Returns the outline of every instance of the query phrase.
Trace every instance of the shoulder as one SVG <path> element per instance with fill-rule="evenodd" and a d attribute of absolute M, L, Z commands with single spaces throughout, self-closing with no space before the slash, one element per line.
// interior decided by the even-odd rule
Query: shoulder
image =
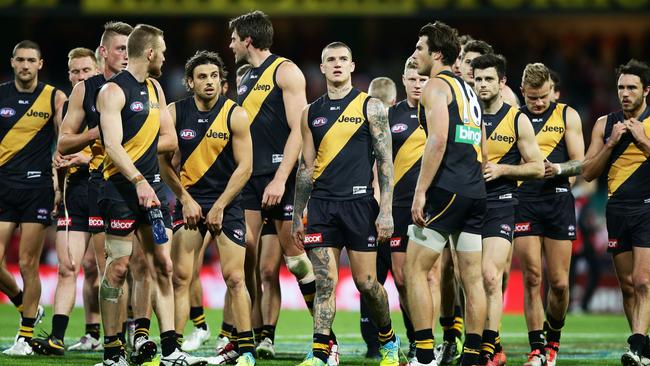
<path fill-rule="evenodd" d="M 294 63 L 289 60 L 284 60 L 278 67 L 276 73 L 276 81 L 278 85 L 283 89 L 295 85 L 301 85 L 305 83 L 304 75 L 298 66 Z"/>

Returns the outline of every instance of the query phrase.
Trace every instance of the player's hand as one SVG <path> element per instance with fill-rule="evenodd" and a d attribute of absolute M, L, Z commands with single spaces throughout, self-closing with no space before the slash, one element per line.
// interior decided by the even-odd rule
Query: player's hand
<path fill-rule="evenodd" d="M 136 185 L 136 190 L 139 202 L 139 205 L 147 209 L 160 206 L 161 204 L 154 190 L 146 180 L 140 180 Z"/>
<path fill-rule="evenodd" d="M 303 223 L 301 219 L 297 219 L 293 221 L 292 226 L 292 236 L 294 243 L 299 249 L 304 250 L 304 227 Z"/>
<path fill-rule="evenodd" d="M 412 218 L 414 224 L 420 227 L 424 227 L 425 225 L 424 204 L 425 206 L 426 197 L 424 193 L 419 193 L 418 194 L 416 190 L 413 201 L 411 210 Z"/>
<path fill-rule="evenodd" d="M 68 165 L 66 166 L 77 166 L 88 165 L 90 161 L 90 157 L 80 153 L 74 153 L 76 154 L 72 154 L 64 156 L 63 158 L 67 160 Z"/>
<path fill-rule="evenodd" d="M 644 130 L 643 123 L 639 121 L 635 118 L 630 118 L 630 119 L 623 121 L 627 129 L 632 135 L 636 141 L 643 141 L 649 139 L 646 135 Z"/>
<path fill-rule="evenodd" d="M 544 178 L 547 179 L 554 178 L 558 173 L 558 165 L 551 162 L 547 159 L 545 159 L 544 164 L 545 171 L 544 174 Z"/>
<path fill-rule="evenodd" d="M 57 151 L 54 154 L 53 159 L 53 163 L 55 168 L 58 169 L 64 168 L 68 166 L 70 164 L 69 163 L 68 159 Z"/>
<path fill-rule="evenodd" d="M 267 209 L 279 204 L 284 194 L 285 188 L 285 183 L 282 179 L 274 178 L 265 188 L 262 199 L 262 208 Z"/>
<path fill-rule="evenodd" d="M 189 196 L 181 201 L 182 205 L 182 211 L 184 223 L 184 228 L 191 230 L 196 230 L 198 224 L 203 217 L 201 206 L 193 199 Z"/>
<path fill-rule="evenodd" d="M 223 214 L 224 208 L 219 205 L 215 204 L 209 211 L 205 219 L 207 228 L 215 237 L 221 233 L 222 228 Z"/>
<path fill-rule="evenodd" d="M 98 127 L 95 127 L 88 130 L 87 131 L 87 135 L 89 140 L 93 141 L 99 139 L 100 136 Z"/>
<path fill-rule="evenodd" d="M 54 205 L 51 212 L 51 217 L 55 220 L 58 215 L 59 208 L 62 201 L 62 193 L 59 189 L 55 189 L 54 192 Z"/>
<path fill-rule="evenodd" d="M 613 126 L 611 134 L 607 141 L 607 145 L 611 148 L 618 144 L 623 134 L 627 133 L 628 129 L 625 123 L 621 122 L 618 122 Z"/>
<path fill-rule="evenodd" d="M 382 210 L 379 214 L 377 218 L 375 223 L 377 232 L 378 240 L 381 243 L 389 240 L 392 235 L 394 230 L 394 226 L 392 214 L 389 213 Z"/>
<path fill-rule="evenodd" d="M 495 164 L 491 162 L 486 162 L 483 173 L 484 179 L 488 182 L 495 180 L 503 176 L 503 168 L 499 164 Z"/>

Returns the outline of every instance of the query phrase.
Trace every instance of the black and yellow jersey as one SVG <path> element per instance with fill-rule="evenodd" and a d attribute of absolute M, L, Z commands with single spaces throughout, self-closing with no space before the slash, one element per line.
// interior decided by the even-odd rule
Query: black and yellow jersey
<path fill-rule="evenodd" d="M 224 191 L 231 176 L 237 167 L 234 157 L 232 142 L 231 116 L 237 104 L 224 96 L 219 96 L 218 101 L 210 111 L 199 111 L 196 105 L 194 97 L 189 97 L 175 103 L 176 115 L 176 127 L 181 161 L 180 176 L 182 185 L 194 199 L 199 198 L 216 200 Z"/>
<path fill-rule="evenodd" d="M 284 62 L 291 62 L 276 55 L 270 55 L 259 67 L 249 69 L 243 76 L 237 90 L 238 102 L 248 113 L 251 123 L 250 129 L 253 146 L 253 167 L 252 176 L 272 174 L 276 171 L 283 159 L 284 150 L 290 131 L 286 116 L 282 90 L 278 86 L 276 82 L 276 75 L 278 67 Z"/>
<path fill-rule="evenodd" d="M 69 182 L 87 181 L 89 174 L 88 165 L 83 165 L 81 166 L 73 166 L 68 168 L 66 173 L 66 177 Z M 87 157 L 91 157 L 91 146 L 87 146 L 83 149 L 79 153 Z M 85 119 L 76 133 L 80 133 L 84 132 L 87 128 L 87 124 Z M 68 105 L 68 101 L 65 101 L 62 109 L 63 117 L 67 113 Z"/>
<path fill-rule="evenodd" d="M 14 188 L 35 188 L 52 187 L 52 156 L 55 139 L 55 128 L 54 123 L 56 90 L 53 86 L 39 82 L 32 93 L 19 92 L 16 87 L 14 81 L 0 84 L 0 182 Z"/>
<path fill-rule="evenodd" d="M 95 104 L 97 95 L 102 86 L 105 84 L 106 80 L 103 74 L 98 74 L 84 81 L 85 91 L 84 97 L 82 105 L 85 113 L 85 122 L 89 130 L 99 125 L 99 115 L 97 112 Z M 88 167 L 91 172 L 101 172 L 105 152 L 100 138 L 98 138 L 91 146 L 92 157 Z"/>
<path fill-rule="evenodd" d="M 636 214 L 640 211 L 650 209 L 650 160 L 636 144 L 631 133 L 624 133 L 619 142 L 613 149 L 608 161 L 605 172 L 607 179 L 608 193 L 609 197 L 607 207 L 608 212 L 623 215 L 629 215 Z M 613 127 L 617 122 L 621 122 L 626 119 L 622 111 L 618 111 L 607 116 L 604 134 L 604 143 L 611 135 Z M 650 107 L 646 109 L 637 119 L 643 123 L 645 134 L 650 136 Z"/>
<path fill-rule="evenodd" d="M 394 179 L 393 206 L 407 207 L 411 206 L 421 164 L 421 159 L 423 154 L 426 141 L 426 134 L 418 119 L 418 106 L 412 107 L 408 104 L 407 100 L 404 100 L 389 108 L 388 115 L 391 132 L 393 161 L 394 167 Z"/>
<path fill-rule="evenodd" d="M 129 71 L 122 71 L 108 81 L 117 84 L 122 90 L 125 96 L 125 104 L 121 112 L 121 118 L 123 133 L 122 144 L 129 157 L 141 174 L 151 183 L 160 181 L 159 167 L 157 157 L 157 147 L 160 125 L 160 108 L 157 89 L 149 78 L 140 84 Z M 121 174 L 108 155 L 104 159 L 104 168 L 103 172 L 104 180 L 109 180 L 118 183 L 125 183 L 129 180 Z"/>
<path fill-rule="evenodd" d="M 372 184 L 374 159 L 372 141 L 367 114 L 367 104 L 370 98 L 367 94 L 353 88 L 343 99 L 332 100 L 325 94 L 309 105 L 308 124 L 312 134 L 317 155 L 313 175 L 313 187 L 311 197 L 327 200 L 346 200 L 372 196 L 373 192 Z"/>
<path fill-rule="evenodd" d="M 564 136 L 566 129 L 566 115 L 568 106 L 560 103 L 551 103 L 548 109 L 543 114 L 534 114 L 528 110 L 525 105 L 520 108 L 521 112 L 528 116 L 536 134 L 536 139 L 540 149 L 543 158 L 553 163 L 563 163 L 569 160 L 568 150 Z M 570 193 L 569 177 L 558 177 L 550 179 L 538 179 L 519 182 L 518 195 L 519 200 L 534 201 L 545 200 L 548 195 L 561 194 L 566 194 Z"/>
<path fill-rule="evenodd" d="M 487 138 L 486 139 L 488 155 L 488 161 L 495 164 L 519 165 L 521 161 L 521 156 L 517 146 L 518 136 L 518 120 L 521 114 L 519 110 L 504 102 L 503 105 L 497 113 L 493 114 L 483 114 L 483 122 L 485 126 Z M 496 207 L 502 205 L 512 205 L 517 203 L 516 195 L 517 183 L 515 180 L 504 177 L 499 178 L 486 183 L 487 197 L 488 207 Z"/>
<path fill-rule="evenodd" d="M 482 137 L 481 120 L 482 111 L 478 98 L 469 85 L 450 71 L 442 71 L 435 77 L 446 82 L 452 92 L 452 101 L 448 105 L 449 120 L 448 137 L 444 156 L 432 185 L 468 198 L 481 199 L 486 197 L 486 191 L 481 166 L 482 162 L 481 141 Z M 425 126 L 426 132 L 426 114 L 420 110 L 419 116 L 421 125 Z"/>

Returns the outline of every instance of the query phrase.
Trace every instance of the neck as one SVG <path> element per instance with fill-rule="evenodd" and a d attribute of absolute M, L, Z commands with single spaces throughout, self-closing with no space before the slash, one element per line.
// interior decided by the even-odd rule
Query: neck
<path fill-rule="evenodd" d="M 647 105 L 644 97 L 644 101 L 637 109 L 628 112 L 624 111 L 624 115 L 626 119 L 633 118 L 638 118 L 646 110 L 647 106 Z"/>
<path fill-rule="evenodd" d="M 430 77 L 432 78 L 436 76 L 441 72 L 446 71 L 452 71 L 451 66 L 452 65 L 444 65 L 441 63 L 434 62 L 434 64 L 432 67 Z"/>
<path fill-rule="evenodd" d="M 247 60 L 250 65 L 251 63 L 251 66 L 256 68 L 260 66 L 271 54 L 270 50 L 266 49 L 267 50 L 262 50 L 256 49 L 251 46 Z"/>
<path fill-rule="evenodd" d="M 149 76 L 147 69 L 148 67 L 147 63 L 139 60 L 133 60 L 133 62 L 129 62 L 128 66 L 127 66 L 126 70 L 130 72 L 137 81 L 141 83 L 145 81 Z"/>
<path fill-rule="evenodd" d="M 417 106 L 419 102 L 419 100 L 415 98 L 409 97 L 407 97 L 407 104 L 412 108 Z"/>
<path fill-rule="evenodd" d="M 352 89 L 352 84 L 350 79 L 344 83 L 338 84 L 327 82 L 327 94 L 330 100 L 334 100 L 341 99 L 345 97 Z"/>
<path fill-rule="evenodd" d="M 501 97 L 501 94 L 497 94 L 492 100 L 488 101 L 484 101 L 484 113 L 489 114 L 495 114 L 501 109 L 503 105 L 503 101 Z"/>
<path fill-rule="evenodd" d="M 15 85 L 16 89 L 20 92 L 26 92 L 30 93 L 34 91 L 35 90 L 38 83 L 38 80 L 36 76 L 35 78 L 29 81 L 25 82 L 22 81 L 18 79 L 15 79 Z"/>
<path fill-rule="evenodd" d="M 210 111 L 214 106 L 217 102 L 219 98 L 219 97 L 218 93 L 215 97 L 209 99 L 205 99 L 198 97 L 195 93 L 194 98 L 194 100 L 198 110 L 202 112 Z"/>

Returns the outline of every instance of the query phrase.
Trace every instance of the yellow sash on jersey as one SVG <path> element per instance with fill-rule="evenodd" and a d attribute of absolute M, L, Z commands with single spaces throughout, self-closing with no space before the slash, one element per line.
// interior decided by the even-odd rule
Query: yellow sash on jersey
<path fill-rule="evenodd" d="M 278 57 L 266 68 L 260 76 L 250 92 L 246 97 L 242 104 L 242 106 L 248 113 L 250 120 L 250 124 L 253 124 L 257 115 L 260 111 L 262 105 L 266 99 L 276 87 L 274 80 L 274 77 L 276 70 L 281 63 L 288 60 L 286 58 Z"/>

